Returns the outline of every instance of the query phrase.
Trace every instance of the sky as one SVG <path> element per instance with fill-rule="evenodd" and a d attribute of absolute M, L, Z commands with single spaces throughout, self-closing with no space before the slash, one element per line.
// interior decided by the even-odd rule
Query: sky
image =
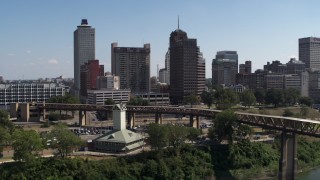
<path fill-rule="evenodd" d="M 320 36 L 320 22 L 319 9 L 320 1 L 316 0 L 173 0 L 123 0 L 119 1 L 95 0 L 57 0 L 53 1 L 45 0 L 1 0 L 0 5 L 0 15 L 1 19 L 0 32 L 0 75 L 6 80 L 49 78 L 61 76 L 68 78 L 73 78 L 73 33 L 80 24 L 82 19 L 88 19 L 88 23 L 96 29 L 96 59 L 100 59 L 100 64 L 105 65 L 105 71 L 111 71 L 111 42 L 118 42 L 119 47 L 142 47 L 144 43 L 151 43 L 151 76 L 157 76 L 157 66 L 164 68 L 165 54 L 168 50 L 170 33 L 177 29 L 178 15 L 180 18 L 180 28 L 186 32 L 189 38 L 196 38 L 206 62 L 206 78 L 211 78 L 211 64 L 217 51 L 228 50 L 238 51 L 239 63 L 244 63 L 247 59 L 252 61 L 253 70 L 260 69 L 269 61 L 279 60 L 283 63 L 288 62 L 291 57 L 298 57 L 298 39 L 303 37 Z"/>

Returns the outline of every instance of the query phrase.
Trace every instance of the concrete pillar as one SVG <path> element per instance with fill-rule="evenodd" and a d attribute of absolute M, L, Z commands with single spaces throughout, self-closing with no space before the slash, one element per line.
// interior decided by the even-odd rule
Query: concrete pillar
<path fill-rule="evenodd" d="M 17 112 L 18 112 L 19 103 L 11 103 L 10 106 L 10 117 L 17 117 L 18 116 Z"/>
<path fill-rule="evenodd" d="M 21 106 L 21 121 L 25 122 L 29 122 L 30 116 L 30 114 L 29 103 L 21 103 L 20 108 Z"/>
<path fill-rule="evenodd" d="M 79 110 L 79 126 L 83 126 L 86 125 L 86 111 Z"/>
<path fill-rule="evenodd" d="M 128 113 L 128 115 L 129 127 L 132 128 L 135 126 L 135 113 L 131 112 L 132 113 Z"/>
<path fill-rule="evenodd" d="M 200 129 L 200 117 L 198 116 L 196 116 L 196 128 L 199 129 Z"/>
<path fill-rule="evenodd" d="M 43 115 L 43 121 L 45 121 L 46 117 L 46 111 L 44 107 L 45 107 L 45 102 L 43 102 L 43 107 L 42 111 L 43 112 L 39 111 L 39 118 L 41 121 L 41 115 Z"/>
<path fill-rule="evenodd" d="M 196 128 L 197 125 L 196 122 L 195 120 L 194 122 L 193 115 L 190 115 L 190 127 L 192 127 Z"/>
<path fill-rule="evenodd" d="M 155 116 L 155 123 L 158 124 L 162 124 L 162 115 L 158 113 L 156 113 Z"/>
<path fill-rule="evenodd" d="M 159 124 L 163 124 L 163 115 L 161 113 L 159 119 Z"/>
<path fill-rule="evenodd" d="M 297 155 L 297 138 L 295 133 L 289 133 L 285 131 L 283 131 L 281 135 L 281 153 L 279 163 L 279 170 L 278 179 L 281 180 L 294 180 L 296 176 L 297 170 L 297 160 L 298 162 Z"/>

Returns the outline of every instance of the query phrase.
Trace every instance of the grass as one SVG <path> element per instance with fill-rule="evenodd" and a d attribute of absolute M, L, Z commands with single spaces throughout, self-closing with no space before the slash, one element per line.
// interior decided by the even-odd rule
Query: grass
<path fill-rule="evenodd" d="M 278 116 L 282 116 L 284 113 L 284 112 L 286 109 L 289 110 L 294 113 L 294 117 L 301 118 L 318 119 L 320 118 L 320 114 L 317 110 L 307 107 L 308 109 L 308 113 L 306 117 L 302 116 L 301 113 L 301 107 L 282 107 L 278 108 L 274 108 L 256 109 L 241 109 L 242 112 L 244 112 L 256 114 L 274 115 Z"/>

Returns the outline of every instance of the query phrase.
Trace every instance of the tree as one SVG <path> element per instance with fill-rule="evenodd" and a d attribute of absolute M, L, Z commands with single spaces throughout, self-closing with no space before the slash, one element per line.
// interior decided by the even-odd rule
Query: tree
<path fill-rule="evenodd" d="M 234 143 L 233 142 L 234 137 L 234 133 L 236 129 L 237 123 L 237 118 L 234 112 L 230 110 L 225 110 L 218 114 L 217 115 L 213 121 L 214 125 L 211 129 L 209 135 L 210 138 L 213 139 L 217 139 L 220 143 L 223 139 L 227 139 L 230 144 Z"/>
<path fill-rule="evenodd" d="M 179 126 L 167 125 L 168 131 L 168 135 L 169 145 L 172 146 L 175 151 L 176 155 L 180 150 L 179 148 L 180 148 L 182 144 L 184 144 L 187 139 L 188 134 L 188 130 L 183 126 Z"/>
<path fill-rule="evenodd" d="M 49 134 L 48 138 L 52 140 L 50 146 L 51 148 L 56 149 L 57 149 L 58 153 L 57 155 L 63 158 L 64 157 L 68 156 L 72 151 L 78 149 L 83 143 L 81 139 L 69 130 L 68 130 L 67 126 L 66 126 L 62 124 L 57 124 Z"/>
<path fill-rule="evenodd" d="M 301 110 L 300 108 L 300 112 L 301 116 L 306 117 L 307 117 L 309 113 L 309 109 L 306 105 L 302 105 Z"/>
<path fill-rule="evenodd" d="M 256 97 L 255 97 L 253 92 L 252 94 L 252 91 L 247 90 L 243 92 L 242 92 L 240 96 L 241 98 L 242 103 L 244 106 L 248 106 L 250 109 L 250 106 L 255 104 L 256 102 Z"/>
<path fill-rule="evenodd" d="M 243 124 L 239 124 L 236 131 L 236 135 L 241 139 L 245 138 L 249 136 L 254 132 L 252 128 L 248 125 Z"/>
<path fill-rule="evenodd" d="M 14 129 L 14 125 L 9 119 L 9 114 L 4 110 L 0 109 L 0 126 L 1 126 L 7 130 L 11 133 L 12 133 Z"/>
<path fill-rule="evenodd" d="M 256 89 L 254 93 L 255 98 L 256 96 L 256 101 L 261 104 L 262 104 L 266 101 L 265 100 L 266 93 L 264 89 Z"/>
<path fill-rule="evenodd" d="M 42 150 L 43 148 L 42 140 L 41 140 L 40 136 L 36 131 L 32 130 L 28 130 L 18 129 L 20 130 L 15 130 L 13 134 L 13 141 L 12 146 L 14 150 L 14 160 L 21 161 L 25 161 L 27 162 L 33 159 L 40 154 L 38 152 Z"/>
<path fill-rule="evenodd" d="M 208 91 L 203 91 L 201 95 L 202 102 L 207 105 L 209 109 L 210 109 L 210 108 L 212 105 L 214 101 L 214 91 L 212 90 Z"/>
<path fill-rule="evenodd" d="M 286 89 L 283 91 L 284 97 L 284 103 L 287 105 L 292 105 L 298 102 L 298 101 L 300 97 L 300 92 L 297 90 L 293 88 L 288 88 L 290 89 Z"/>
<path fill-rule="evenodd" d="M 146 100 L 145 100 L 141 97 L 131 97 L 127 104 L 127 105 L 140 106 L 148 106 L 149 104 L 150 103 Z"/>
<path fill-rule="evenodd" d="M 209 88 L 207 89 L 212 89 L 212 78 L 206 78 L 205 81 L 205 85 Z"/>
<path fill-rule="evenodd" d="M 68 93 L 63 96 L 53 96 L 49 98 L 46 102 L 49 103 L 57 103 L 74 104 L 80 104 L 80 100 L 76 97 Z M 72 111 L 72 117 L 74 117 L 74 111 Z M 60 111 L 60 118 L 61 116 L 61 109 Z"/>
<path fill-rule="evenodd" d="M 313 105 L 313 101 L 310 97 L 306 97 L 304 96 L 299 98 L 299 103 L 302 104 L 303 104 L 307 106 L 311 107 L 312 103 Z"/>
<path fill-rule="evenodd" d="M 194 104 L 199 104 L 200 100 L 199 97 L 193 94 L 192 95 L 186 96 L 184 98 L 184 103 L 188 104 L 192 104 L 191 105 L 192 108 Z"/>
<path fill-rule="evenodd" d="M 10 136 L 11 137 L 8 130 L 1 126 L 0 127 L 0 158 L 2 157 L 3 147 L 9 144 L 10 139 L 11 140 Z"/>
<path fill-rule="evenodd" d="M 152 148 L 152 149 L 159 150 L 167 146 L 168 144 L 168 128 L 167 130 L 166 126 L 162 126 L 158 124 L 153 123 L 148 126 L 148 131 L 150 144 Z"/>
<path fill-rule="evenodd" d="M 283 91 L 278 89 L 272 89 L 274 88 L 270 89 L 269 89 L 266 94 L 265 101 L 268 104 L 274 104 L 275 108 L 276 107 L 280 104 L 283 103 Z"/>
<path fill-rule="evenodd" d="M 228 109 L 235 105 L 239 102 L 239 98 L 237 94 L 231 89 L 227 89 L 219 88 L 216 91 L 215 96 L 217 109 L 224 110 Z"/>
<path fill-rule="evenodd" d="M 201 134 L 200 130 L 192 127 L 191 127 L 189 128 L 188 129 L 188 133 L 187 138 L 191 141 L 195 141 L 200 134 L 201 136 Z"/>
<path fill-rule="evenodd" d="M 106 105 L 114 105 L 115 103 L 113 99 L 108 99 L 103 103 Z"/>

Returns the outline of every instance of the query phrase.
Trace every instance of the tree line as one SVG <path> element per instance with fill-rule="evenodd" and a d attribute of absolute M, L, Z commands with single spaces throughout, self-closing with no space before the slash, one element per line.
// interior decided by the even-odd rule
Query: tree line
<path fill-rule="evenodd" d="M 283 106 L 291 106 L 297 103 L 302 104 L 307 106 L 311 106 L 313 102 L 311 98 L 307 97 L 301 97 L 299 91 L 295 89 L 291 88 L 282 90 L 283 89 L 267 89 L 269 90 L 262 89 L 258 89 L 254 91 L 246 90 L 240 93 L 236 93 L 234 90 L 227 88 L 226 89 L 220 86 L 217 86 L 212 89 L 205 91 L 201 94 L 201 98 L 202 102 L 208 106 L 209 109 L 215 103 L 216 108 L 223 110 L 228 109 L 234 106 L 239 103 L 246 107 L 254 106 L 256 103 L 268 105 L 273 105 L 274 107 Z"/>

